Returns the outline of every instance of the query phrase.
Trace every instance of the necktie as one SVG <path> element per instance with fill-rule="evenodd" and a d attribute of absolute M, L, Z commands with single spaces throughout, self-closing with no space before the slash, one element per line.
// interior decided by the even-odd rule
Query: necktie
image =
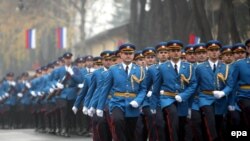
<path fill-rule="evenodd" d="M 217 71 L 216 70 L 216 64 L 214 64 L 213 67 L 213 72 Z"/>
<path fill-rule="evenodd" d="M 129 67 L 127 65 L 125 70 L 127 75 L 128 75 L 128 71 Z"/>
<path fill-rule="evenodd" d="M 174 68 L 176 73 L 178 74 L 178 72 L 177 65 L 175 63 Z"/>

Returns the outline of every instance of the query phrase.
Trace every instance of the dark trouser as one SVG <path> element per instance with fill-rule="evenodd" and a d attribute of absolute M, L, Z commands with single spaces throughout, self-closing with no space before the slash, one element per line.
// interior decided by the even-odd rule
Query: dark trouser
<path fill-rule="evenodd" d="M 106 118 L 107 116 L 105 115 L 110 113 L 106 113 L 104 110 L 104 114 L 103 117 L 97 117 L 98 121 L 96 128 L 97 130 L 97 134 L 100 141 L 112 141 L 112 137 L 111 130 L 109 127 L 107 118 Z"/>
<path fill-rule="evenodd" d="M 135 141 L 136 139 L 135 134 L 136 124 L 138 117 L 126 117 L 125 118 L 124 113 L 120 108 L 116 107 L 112 110 L 111 120 L 112 118 L 112 129 L 115 136 L 114 137 L 114 141 Z"/>
<path fill-rule="evenodd" d="M 179 119 L 179 141 L 192 141 L 192 131 L 191 124 L 191 120 L 185 116 L 180 116 Z"/>
<path fill-rule="evenodd" d="M 166 132 L 167 134 L 166 129 L 166 122 L 164 121 L 164 117 L 161 107 L 158 107 L 156 110 L 155 120 L 156 132 L 157 139 L 160 141 L 166 141 Z"/>
<path fill-rule="evenodd" d="M 217 138 L 216 125 L 215 120 L 214 109 L 213 105 L 208 105 L 210 106 L 204 106 L 200 108 L 202 115 L 203 120 L 206 132 L 206 137 L 208 141 L 212 141 L 216 139 Z"/>
<path fill-rule="evenodd" d="M 144 114 L 146 129 L 147 129 L 149 141 L 155 141 L 157 140 L 156 135 L 156 131 L 155 120 L 155 116 L 151 113 L 150 108 L 151 107 L 143 107 L 142 110 Z"/>
<path fill-rule="evenodd" d="M 83 117 L 82 108 L 80 108 L 76 114 L 76 122 L 77 132 L 80 134 L 81 131 L 82 133 L 84 125 L 83 124 Z"/>
<path fill-rule="evenodd" d="M 218 136 L 218 140 L 223 141 L 225 141 L 225 133 L 226 135 L 225 128 L 225 124 L 224 115 L 215 115 L 216 127 L 217 134 Z"/>
<path fill-rule="evenodd" d="M 97 128 L 98 120 L 99 120 L 96 114 L 94 114 L 92 118 L 90 119 L 92 119 L 92 123 L 93 137 L 93 141 L 101 141 L 101 139 L 99 137 Z"/>
<path fill-rule="evenodd" d="M 87 130 L 85 131 L 89 132 L 91 129 L 91 120 L 89 116 L 88 115 L 84 115 L 83 113 L 83 128 Z"/>
<path fill-rule="evenodd" d="M 191 116 L 191 120 L 193 140 L 196 141 L 204 141 L 205 139 L 203 133 L 204 133 L 203 131 L 204 129 L 202 125 L 202 119 L 200 111 L 194 110 L 192 110 Z"/>
<path fill-rule="evenodd" d="M 242 111 L 243 121 L 244 128 L 249 131 L 250 131 L 250 99 L 244 98 L 246 99 L 241 99 L 238 101 L 238 105 L 239 105 Z"/>
<path fill-rule="evenodd" d="M 145 115 L 141 114 L 140 115 L 138 118 L 136 128 L 136 141 L 147 141 L 148 133 L 146 125 L 146 122 Z"/>
<path fill-rule="evenodd" d="M 164 115 L 166 123 L 167 131 L 168 129 L 169 140 L 172 141 L 178 141 L 179 125 L 179 120 L 176 104 L 174 103 L 168 106 L 163 108 Z"/>

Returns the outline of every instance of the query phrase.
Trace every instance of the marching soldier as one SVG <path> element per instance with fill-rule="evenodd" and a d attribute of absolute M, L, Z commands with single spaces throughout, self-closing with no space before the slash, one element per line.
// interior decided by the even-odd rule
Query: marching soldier
<path fill-rule="evenodd" d="M 226 96 L 228 96 L 232 90 L 232 78 L 230 74 L 229 66 L 224 64 L 219 61 L 220 50 L 221 46 L 220 42 L 215 40 L 207 42 L 206 46 L 209 59 L 205 62 L 197 66 L 196 71 L 195 70 L 199 91 L 198 97 L 199 99 L 199 106 L 202 113 L 202 116 L 206 130 L 206 134 L 209 141 L 213 140 L 218 139 L 222 140 L 223 138 L 222 131 L 223 133 L 223 118 L 226 112 L 227 108 L 227 100 Z"/>
<path fill-rule="evenodd" d="M 103 86 L 102 93 L 99 99 L 98 105 L 104 105 L 97 110 L 98 116 L 103 112 L 105 103 L 109 93 L 112 89 L 112 95 L 109 104 L 109 108 L 111 116 L 112 122 L 112 129 L 114 137 L 112 138 L 116 141 L 120 140 L 121 141 L 127 141 L 136 140 L 135 135 L 136 123 L 140 112 L 139 107 L 143 101 L 146 94 L 146 87 L 144 77 L 145 77 L 145 73 L 143 68 L 136 65 L 132 63 L 134 57 L 135 45 L 131 44 L 123 44 L 119 46 L 120 55 L 123 61 L 122 63 L 114 65 L 115 66 L 110 67 L 107 73 L 105 82 Z"/>
<path fill-rule="evenodd" d="M 178 40 L 172 40 L 167 43 L 169 53 L 171 60 L 160 65 L 159 68 L 159 74 L 157 74 L 157 79 L 156 84 L 157 88 L 154 87 L 157 92 L 160 92 L 161 96 L 160 97 L 161 108 L 162 108 L 167 126 L 168 134 L 170 140 L 179 140 L 179 116 L 183 117 L 187 116 L 188 112 L 188 102 L 189 97 L 193 94 L 196 88 L 196 84 L 195 77 L 192 72 L 193 72 L 193 68 L 191 64 L 184 62 L 180 61 L 181 53 L 181 49 L 183 46 L 182 42 Z"/>
<path fill-rule="evenodd" d="M 228 64 L 230 64 L 234 62 L 234 58 L 232 50 L 232 46 L 230 45 L 226 45 L 228 46 L 223 46 L 221 49 L 221 55 L 223 63 Z"/>
<path fill-rule="evenodd" d="M 139 66 L 145 67 L 145 57 L 143 55 L 141 50 L 137 51 L 136 50 L 134 60 L 135 64 L 137 64 Z"/>

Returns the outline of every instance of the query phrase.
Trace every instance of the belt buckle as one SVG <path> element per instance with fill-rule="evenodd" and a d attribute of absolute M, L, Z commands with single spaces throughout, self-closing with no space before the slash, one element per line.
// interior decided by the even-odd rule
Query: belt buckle
<path fill-rule="evenodd" d="M 126 99 L 127 98 L 129 97 L 129 93 L 127 91 L 125 94 Z"/>

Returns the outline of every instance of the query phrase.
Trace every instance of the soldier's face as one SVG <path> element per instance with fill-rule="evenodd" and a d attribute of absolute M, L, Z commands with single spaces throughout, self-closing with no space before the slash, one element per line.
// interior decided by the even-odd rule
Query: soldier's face
<path fill-rule="evenodd" d="M 181 57 L 181 49 L 171 49 L 170 51 L 169 49 L 169 54 L 171 59 L 174 60 L 179 60 Z"/>
<path fill-rule="evenodd" d="M 232 55 L 233 57 L 232 53 L 226 53 L 222 55 L 222 59 L 224 63 L 229 64 L 233 62 L 233 58 Z"/>
<path fill-rule="evenodd" d="M 70 65 L 71 63 L 71 58 L 64 58 L 65 65 Z"/>
<path fill-rule="evenodd" d="M 158 51 L 157 56 L 158 59 L 162 62 L 164 62 L 168 60 L 169 56 L 168 51 L 164 50 L 160 51 Z"/>
<path fill-rule="evenodd" d="M 246 49 L 249 55 L 250 53 L 250 42 L 248 45 L 247 43 Z"/>
<path fill-rule="evenodd" d="M 140 66 L 145 67 L 146 65 L 144 58 L 140 58 L 136 60 L 136 64 Z"/>
<path fill-rule="evenodd" d="M 134 53 L 132 52 L 121 52 L 121 54 L 120 55 L 122 60 L 126 63 L 131 63 L 132 62 L 134 57 Z"/>
<path fill-rule="evenodd" d="M 86 61 L 85 63 L 86 67 L 91 68 L 93 65 L 93 61 Z"/>
<path fill-rule="evenodd" d="M 196 56 L 197 62 L 203 62 L 207 60 L 207 52 L 203 51 L 201 52 L 196 52 Z"/>
<path fill-rule="evenodd" d="M 246 58 L 246 52 L 242 52 L 244 51 L 240 52 L 235 52 L 234 55 L 235 60 L 237 60 L 241 59 Z"/>
<path fill-rule="evenodd" d="M 102 62 L 104 67 L 109 68 L 113 63 L 112 59 L 103 59 Z"/>
<path fill-rule="evenodd" d="M 153 64 L 155 64 L 156 60 L 156 57 L 153 55 L 149 55 L 151 56 L 145 56 L 145 60 L 148 67 L 149 66 Z"/>
<path fill-rule="evenodd" d="M 208 53 L 208 57 L 211 59 L 214 59 L 215 60 L 219 58 L 220 54 L 220 50 L 218 49 L 210 49 L 206 52 Z"/>
<path fill-rule="evenodd" d="M 189 52 L 191 53 L 187 53 L 185 57 L 187 61 L 191 63 L 195 63 L 196 62 L 195 53 Z"/>

